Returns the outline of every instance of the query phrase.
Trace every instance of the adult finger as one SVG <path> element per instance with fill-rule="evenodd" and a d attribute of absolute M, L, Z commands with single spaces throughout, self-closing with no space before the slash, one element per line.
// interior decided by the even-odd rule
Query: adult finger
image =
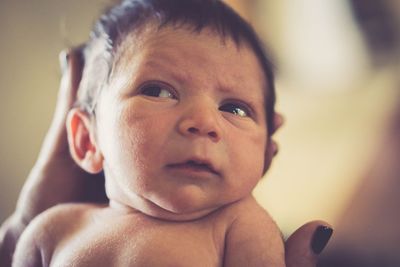
<path fill-rule="evenodd" d="M 68 149 L 65 126 L 65 122 L 67 115 L 73 104 L 76 100 L 76 96 L 81 78 L 84 65 L 82 50 L 82 47 L 78 47 L 62 51 L 59 56 L 62 74 L 61 80 L 58 93 L 58 97 L 55 110 L 51 124 L 46 136 L 39 155 L 40 161 L 46 163 L 51 159 L 60 155 L 63 157 L 69 153 Z"/>
<path fill-rule="evenodd" d="M 65 108 L 67 113 L 71 107 L 76 99 L 76 95 L 82 75 L 84 65 L 83 50 L 83 46 L 77 47 L 62 51 L 59 56 L 61 70 L 62 72 L 62 77 L 59 90 L 59 93 L 57 106 L 61 106 Z"/>
<path fill-rule="evenodd" d="M 317 263 L 318 256 L 326 246 L 333 232 L 331 226 L 325 222 L 321 221 L 313 221 L 304 225 L 298 229 L 287 239 L 285 243 L 286 263 L 287 267 L 315 267 Z"/>

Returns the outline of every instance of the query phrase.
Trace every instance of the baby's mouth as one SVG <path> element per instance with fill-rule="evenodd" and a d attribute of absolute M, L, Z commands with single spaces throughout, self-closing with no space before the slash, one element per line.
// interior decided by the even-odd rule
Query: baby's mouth
<path fill-rule="evenodd" d="M 215 169 L 210 163 L 202 161 L 194 160 L 190 160 L 180 163 L 173 164 L 169 164 L 168 167 L 174 169 L 183 169 L 181 170 L 187 169 L 192 171 L 201 172 L 207 172 L 219 175 L 219 172 L 215 170 Z"/>

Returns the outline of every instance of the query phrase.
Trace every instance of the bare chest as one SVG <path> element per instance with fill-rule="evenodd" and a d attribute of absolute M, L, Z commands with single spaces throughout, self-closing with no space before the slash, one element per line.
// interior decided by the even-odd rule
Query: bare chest
<path fill-rule="evenodd" d="M 98 267 L 105 266 L 148 266 L 155 267 L 160 266 L 164 267 L 197 266 L 207 267 L 222 266 L 223 250 L 224 239 L 211 224 L 171 223 L 126 221 L 86 227 L 78 232 L 65 236 L 60 244 L 53 253 L 50 266 L 94 266 Z"/>

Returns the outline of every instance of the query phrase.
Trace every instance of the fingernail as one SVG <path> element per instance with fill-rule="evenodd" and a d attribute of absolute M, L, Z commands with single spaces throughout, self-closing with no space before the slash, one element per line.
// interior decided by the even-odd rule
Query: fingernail
<path fill-rule="evenodd" d="M 319 255 L 326 246 L 329 240 L 332 235 L 333 231 L 333 229 L 327 226 L 320 225 L 315 231 L 312 239 L 311 246 L 312 249 L 315 254 Z"/>
<path fill-rule="evenodd" d="M 59 56 L 60 66 L 62 73 L 65 73 L 68 67 L 69 55 L 69 53 L 65 50 L 61 52 Z"/>

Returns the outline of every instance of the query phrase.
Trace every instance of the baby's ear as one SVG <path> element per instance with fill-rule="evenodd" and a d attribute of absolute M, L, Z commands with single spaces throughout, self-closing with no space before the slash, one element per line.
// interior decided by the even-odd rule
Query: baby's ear
<path fill-rule="evenodd" d="M 269 168 L 271 164 L 272 160 L 275 155 L 276 151 L 276 144 L 269 135 L 268 137 L 265 151 L 264 162 L 264 166 L 263 173 L 265 174 Z"/>
<path fill-rule="evenodd" d="M 264 173 L 268 170 L 271 164 L 273 158 L 278 152 L 278 146 L 276 142 L 272 138 L 272 137 L 279 128 L 283 125 L 284 121 L 284 120 L 283 116 L 279 113 L 275 112 L 273 120 L 273 127 L 274 127 L 272 131 L 268 136 L 266 148 L 265 152 Z"/>
<path fill-rule="evenodd" d="M 101 172 L 103 168 L 103 157 L 101 152 L 96 142 L 95 137 L 94 131 L 89 115 L 85 112 L 77 108 L 74 108 L 69 112 L 66 125 L 68 138 L 69 148 L 71 155 L 74 160 L 81 168 L 90 173 L 95 174 Z"/>

